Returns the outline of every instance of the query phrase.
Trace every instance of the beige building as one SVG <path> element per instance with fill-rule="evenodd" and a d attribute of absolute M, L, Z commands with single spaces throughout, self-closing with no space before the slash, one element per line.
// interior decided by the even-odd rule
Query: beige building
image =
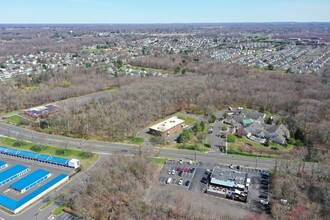
<path fill-rule="evenodd" d="M 149 128 L 149 133 L 151 134 L 160 136 L 165 137 L 175 133 L 182 129 L 184 126 L 184 120 L 179 119 L 177 116 L 174 116 Z"/>

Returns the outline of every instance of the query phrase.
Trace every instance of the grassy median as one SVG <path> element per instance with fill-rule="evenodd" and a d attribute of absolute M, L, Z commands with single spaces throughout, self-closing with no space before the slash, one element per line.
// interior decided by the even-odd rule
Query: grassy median
<path fill-rule="evenodd" d="M 0 145 L 2 146 L 15 148 L 17 149 L 30 151 L 42 154 L 44 154 L 56 156 L 70 159 L 74 158 L 79 159 L 81 163 L 85 169 L 89 167 L 96 162 L 99 157 L 99 155 L 92 153 L 84 151 L 72 149 L 67 149 L 69 148 L 51 146 L 41 145 L 31 142 L 24 141 L 7 137 L 0 137 Z"/>

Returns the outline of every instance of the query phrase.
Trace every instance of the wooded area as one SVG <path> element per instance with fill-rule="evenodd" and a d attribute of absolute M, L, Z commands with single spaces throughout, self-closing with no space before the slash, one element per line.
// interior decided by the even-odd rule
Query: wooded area
<path fill-rule="evenodd" d="M 200 64 L 193 61 L 185 61 L 183 65 L 187 68 L 188 73 L 183 75 L 174 75 L 168 78 L 151 77 L 145 78 L 125 76 L 115 77 L 107 74 L 99 73 L 94 69 L 75 68 L 69 69 L 65 72 L 52 72 L 29 76 L 23 76 L 14 81 L 3 82 L 0 88 L 0 104 L 1 111 L 9 111 L 21 109 L 85 94 L 114 87 L 119 88 L 113 93 L 109 93 L 108 97 L 103 96 L 94 98 L 89 102 L 83 105 L 71 104 L 63 112 L 48 119 L 49 132 L 88 139 L 97 139 L 113 141 L 123 140 L 127 135 L 132 135 L 152 122 L 181 110 L 186 110 L 195 105 L 199 106 L 207 112 L 232 106 L 244 106 L 254 109 L 262 108 L 272 113 L 280 115 L 284 123 L 293 131 L 300 127 L 306 134 L 308 146 L 316 145 L 322 149 L 312 160 L 329 160 L 327 147 L 330 143 L 330 99 L 329 68 L 324 71 L 322 77 L 302 75 L 282 74 L 274 72 L 264 72 L 254 71 L 238 65 L 210 64 Z M 148 63 L 139 63 L 148 67 L 172 69 L 176 67 L 169 61 L 162 57 L 162 64 L 168 63 L 168 67 L 151 65 L 160 58 L 148 59 Z"/>
<path fill-rule="evenodd" d="M 157 166 L 151 161 L 143 157 L 127 157 L 117 156 L 104 159 L 96 165 L 97 172 L 90 172 L 87 177 L 81 180 L 80 187 L 67 196 L 68 205 L 84 219 L 96 220 L 97 219 L 121 219 L 125 220 L 132 219 L 203 219 L 219 219 L 207 211 L 206 207 L 198 206 L 191 204 L 187 206 L 179 198 L 173 206 L 169 201 L 175 195 L 170 192 L 160 195 L 154 195 L 151 200 L 147 193 L 152 184 L 155 184 L 158 171 Z"/>

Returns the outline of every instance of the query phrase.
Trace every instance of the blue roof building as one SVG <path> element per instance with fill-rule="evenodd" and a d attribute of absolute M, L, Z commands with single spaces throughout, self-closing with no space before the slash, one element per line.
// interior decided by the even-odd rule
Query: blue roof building
<path fill-rule="evenodd" d="M 12 184 L 11 185 L 10 187 L 22 193 L 34 187 L 51 176 L 51 173 L 47 171 L 42 169 L 39 169 Z"/>
<path fill-rule="evenodd" d="M 51 180 L 50 181 L 39 188 L 35 190 L 21 199 L 17 201 L 4 195 L 0 194 L 0 206 L 1 206 L 10 211 L 16 214 L 36 201 L 47 193 L 60 185 L 70 178 L 69 177 L 69 176 L 65 174 L 60 174 L 60 175 Z"/>
<path fill-rule="evenodd" d="M 3 147 L 5 146 L 0 146 L 0 154 L 6 155 L 13 156 L 26 159 L 50 164 L 60 166 L 71 168 L 77 168 L 75 164 L 71 164 L 69 159 L 62 158 L 43 154 L 39 154 L 34 152 L 26 151 L 11 148 Z"/>
<path fill-rule="evenodd" d="M 18 164 L 8 169 L 1 173 L 0 174 L 0 186 L 1 186 L 11 181 L 24 174 L 28 172 L 29 170 L 28 168 L 22 165 Z"/>
<path fill-rule="evenodd" d="M 0 161 L 0 170 L 4 169 L 9 166 L 8 165 L 6 162 Z"/>

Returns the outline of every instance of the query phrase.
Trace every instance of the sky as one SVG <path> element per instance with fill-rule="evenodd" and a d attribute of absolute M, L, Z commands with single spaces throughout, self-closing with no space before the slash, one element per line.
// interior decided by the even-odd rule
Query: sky
<path fill-rule="evenodd" d="M 29 23 L 27 24 L 36 23 L 211 23 L 234 22 L 330 22 L 330 0 L 0 0 L 1 11 L 0 16 L 0 23 Z"/>

